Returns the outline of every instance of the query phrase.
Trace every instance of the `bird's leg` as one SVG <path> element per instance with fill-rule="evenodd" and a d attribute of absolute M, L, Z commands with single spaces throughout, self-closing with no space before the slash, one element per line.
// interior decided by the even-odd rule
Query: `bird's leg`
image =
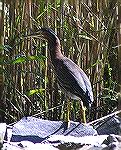
<path fill-rule="evenodd" d="M 67 126 L 68 129 L 70 126 L 70 115 L 71 105 L 70 98 L 68 98 L 67 103 L 66 116 L 65 122 Z"/>
<path fill-rule="evenodd" d="M 70 116 L 71 104 L 70 99 L 69 97 L 67 104 L 67 115 L 68 127 L 70 127 Z"/>
<path fill-rule="evenodd" d="M 80 103 L 80 108 L 81 120 L 83 123 L 86 123 L 86 108 L 84 106 L 82 100 Z"/>

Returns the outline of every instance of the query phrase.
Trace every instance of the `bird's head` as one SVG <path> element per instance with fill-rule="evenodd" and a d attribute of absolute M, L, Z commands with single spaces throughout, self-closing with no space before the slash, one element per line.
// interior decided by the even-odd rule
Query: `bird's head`
<path fill-rule="evenodd" d="M 55 33 L 52 29 L 48 28 L 41 28 L 41 30 L 40 31 L 43 36 L 43 38 L 47 39 L 49 42 L 49 40 L 53 40 L 57 38 L 56 34 Z"/>
<path fill-rule="evenodd" d="M 36 32 L 32 33 L 34 34 L 28 35 L 28 37 L 32 37 L 41 38 L 47 40 L 48 42 L 55 43 L 58 39 L 57 35 L 55 33 L 52 29 L 48 28 L 42 28 L 40 29 Z"/>
<path fill-rule="evenodd" d="M 33 37 L 42 39 L 47 40 L 48 44 L 48 49 L 49 49 L 52 60 L 56 57 L 62 57 L 62 55 L 60 45 L 60 40 L 59 39 L 53 30 L 49 28 L 43 28 L 39 29 L 39 31 L 33 33 L 33 34 L 26 36 L 29 37 Z"/>

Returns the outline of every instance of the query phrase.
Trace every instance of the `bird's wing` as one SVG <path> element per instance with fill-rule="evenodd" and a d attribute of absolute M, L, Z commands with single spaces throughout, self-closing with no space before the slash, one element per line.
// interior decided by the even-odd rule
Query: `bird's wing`
<path fill-rule="evenodd" d="M 73 61 L 66 57 L 65 57 L 59 61 L 58 62 L 57 64 L 56 62 L 56 71 L 57 77 L 59 81 L 60 85 L 64 89 L 72 94 L 76 95 L 76 96 L 81 98 L 82 100 L 85 99 L 86 106 L 88 103 L 92 103 L 93 99 L 93 96 L 91 84 L 87 76 L 82 69 L 79 68 Z"/>

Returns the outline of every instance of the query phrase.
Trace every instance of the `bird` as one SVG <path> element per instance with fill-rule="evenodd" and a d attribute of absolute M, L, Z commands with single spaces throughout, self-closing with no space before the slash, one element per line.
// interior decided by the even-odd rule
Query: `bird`
<path fill-rule="evenodd" d="M 85 108 L 90 108 L 93 101 L 93 95 L 91 83 L 89 79 L 83 70 L 75 63 L 69 58 L 63 55 L 61 51 L 61 47 L 60 40 L 54 31 L 50 28 L 45 27 L 41 27 L 38 31 L 30 35 L 32 37 L 39 37 L 43 39 L 47 40 L 48 44 L 48 48 L 50 55 L 51 61 L 53 68 L 54 71 L 57 78 L 58 83 L 61 90 L 65 93 L 67 98 L 68 98 L 67 103 L 67 117 L 65 123 L 66 121 L 68 128 L 70 125 L 69 111 L 70 107 L 70 99 L 75 99 L 79 100 L 83 110 L 83 122 L 86 123 L 85 112 Z"/>

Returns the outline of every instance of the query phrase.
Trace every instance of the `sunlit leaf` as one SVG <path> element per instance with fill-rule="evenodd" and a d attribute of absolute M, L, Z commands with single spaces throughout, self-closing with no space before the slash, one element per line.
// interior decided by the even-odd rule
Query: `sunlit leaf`
<path fill-rule="evenodd" d="M 20 57 L 19 57 L 12 61 L 13 64 L 22 63 L 26 61 L 26 57 L 24 56 Z"/>
<path fill-rule="evenodd" d="M 41 93 L 41 94 L 46 90 L 44 89 L 33 89 L 29 91 L 28 94 L 30 96 L 34 94 Z"/>

